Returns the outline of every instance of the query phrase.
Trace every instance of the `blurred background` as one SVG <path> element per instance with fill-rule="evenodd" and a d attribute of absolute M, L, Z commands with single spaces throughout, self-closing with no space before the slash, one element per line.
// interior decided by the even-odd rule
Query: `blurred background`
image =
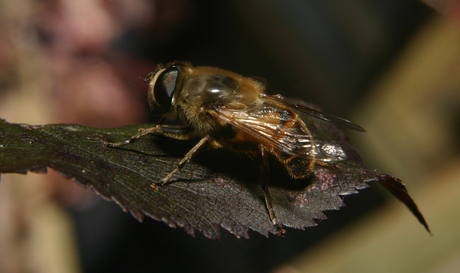
<path fill-rule="evenodd" d="M 147 86 L 141 79 L 158 64 L 178 60 L 189 60 L 195 65 L 217 66 L 245 75 L 265 78 L 268 83 L 267 93 L 301 98 L 322 107 L 326 112 L 353 120 L 368 130 L 365 134 L 349 132 L 352 142 L 369 168 L 401 178 L 426 218 L 434 235 L 430 236 L 404 206 L 377 185 L 344 199 L 347 206 L 338 211 L 326 212 L 328 219 L 304 231 L 289 229 L 286 238 L 264 237 L 251 231 L 251 240 L 238 239 L 223 230 L 222 241 L 210 240 L 198 233 L 194 239 L 183 231 L 149 219 L 140 224 L 113 203 L 102 200 L 91 191 L 79 187 L 50 170 L 48 175 L 2 175 L 0 189 L 0 272 L 339 272 L 457 272 L 460 268 L 460 222 L 458 213 L 460 190 L 460 162 L 458 141 L 460 134 L 460 5 L 458 1 L 374 0 L 323 1 L 317 0 L 53 0 L 0 0 L 0 117 L 10 122 L 35 124 L 73 123 L 97 127 L 117 127 L 129 124 L 150 122 L 146 98 Z"/>

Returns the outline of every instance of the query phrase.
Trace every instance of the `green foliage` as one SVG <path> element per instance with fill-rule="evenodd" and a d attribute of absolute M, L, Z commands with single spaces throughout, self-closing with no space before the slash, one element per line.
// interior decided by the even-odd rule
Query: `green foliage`
<path fill-rule="evenodd" d="M 276 234 L 276 230 L 270 221 L 265 205 L 263 192 L 258 182 L 260 159 L 242 156 L 223 150 L 202 150 L 166 185 L 157 190 L 150 186 L 157 183 L 173 169 L 187 151 L 194 145 L 194 141 L 173 140 L 159 135 L 148 135 L 131 144 L 117 148 L 103 147 L 104 142 L 123 141 L 136 134 L 139 128 L 147 128 L 149 125 L 137 125 L 114 129 L 99 129 L 76 125 L 57 124 L 40 126 L 13 124 L 0 120 L 0 173 L 23 173 L 31 172 L 45 173 L 48 167 L 56 170 L 65 177 L 73 179 L 82 186 L 89 187 L 106 199 L 114 201 L 140 221 L 146 215 L 174 227 L 180 226 L 193 236 L 197 230 L 210 238 L 219 238 L 221 227 L 240 237 L 248 237 L 248 228 L 267 236 L 271 233 Z M 425 221 L 400 181 L 396 178 L 367 169 L 356 154 L 345 161 L 326 166 L 318 165 L 310 179 L 291 180 L 276 161 L 270 162 L 271 172 L 269 187 L 275 212 L 281 225 L 301 229 L 317 225 L 316 219 L 326 219 L 323 211 L 339 209 L 343 204 L 341 195 L 353 194 L 367 187 L 369 182 L 378 181 L 409 207 L 423 225 L 428 229 Z"/>

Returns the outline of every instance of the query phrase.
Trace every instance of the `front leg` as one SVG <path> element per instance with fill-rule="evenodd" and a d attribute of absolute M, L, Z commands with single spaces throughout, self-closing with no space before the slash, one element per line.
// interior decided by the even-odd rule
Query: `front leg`
<path fill-rule="evenodd" d="M 160 133 L 171 138 L 184 140 L 193 138 L 193 130 L 189 126 L 183 127 L 178 127 L 162 125 L 156 125 L 156 126 L 144 129 L 144 128 L 137 129 L 139 133 L 133 136 L 129 139 L 121 142 L 111 143 L 113 142 L 104 142 L 104 147 L 117 147 L 129 144 L 142 137 L 149 134 L 156 133 Z"/>
<path fill-rule="evenodd" d="M 111 142 L 104 142 L 104 147 L 118 147 L 120 146 L 129 144 L 142 137 L 148 134 L 154 133 L 159 131 L 158 130 L 157 126 L 145 129 L 142 128 L 138 129 L 138 131 L 139 133 L 133 136 L 127 140 L 120 142 L 113 143 Z"/>
<path fill-rule="evenodd" d="M 111 143 L 113 142 L 104 142 L 104 147 L 117 147 L 129 144 L 142 137 L 149 134 L 154 133 L 159 133 L 171 138 L 183 140 L 191 139 L 194 135 L 193 130 L 189 126 L 185 127 L 178 127 L 162 125 L 157 125 L 151 128 L 143 129 L 139 129 L 139 133 L 133 136 L 129 139 L 121 142 Z M 174 170 L 169 173 L 158 185 L 155 183 L 150 185 L 156 189 L 159 189 L 159 187 L 164 185 L 170 180 L 172 176 L 176 173 L 190 160 L 194 153 L 210 139 L 210 136 L 205 136 L 189 151 L 179 163 Z"/>

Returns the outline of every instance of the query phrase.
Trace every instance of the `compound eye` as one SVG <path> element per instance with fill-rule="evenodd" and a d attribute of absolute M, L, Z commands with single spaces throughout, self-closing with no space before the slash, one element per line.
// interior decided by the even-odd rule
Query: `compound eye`
<path fill-rule="evenodd" d="M 154 99 L 159 108 L 158 110 L 163 113 L 168 112 L 171 107 L 173 97 L 177 87 L 180 73 L 180 68 L 175 65 L 168 68 L 161 73 L 155 83 L 153 95 L 154 95 Z"/>

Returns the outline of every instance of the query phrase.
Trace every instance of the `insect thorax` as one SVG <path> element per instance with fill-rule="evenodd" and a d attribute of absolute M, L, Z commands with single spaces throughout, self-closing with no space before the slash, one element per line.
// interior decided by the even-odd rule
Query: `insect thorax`
<path fill-rule="evenodd" d="M 222 74 L 200 74 L 202 75 L 190 76 L 184 85 L 181 96 L 185 101 L 187 103 L 191 105 L 201 106 L 207 104 L 224 104 L 228 101 L 233 99 L 238 92 L 240 84 L 236 79 Z"/>
<path fill-rule="evenodd" d="M 238 93 L 240 86 L 239 81 L 226 75 L 220 74 L 205 74 L 193 75 L 189 77 L 183 87 L 181 94 L 181 101 L 180 105 L 184 113 L 185 117 L 190 124 L 196 131 L 197 135 L 205 135 L 210 133 L 215 128 L 216 124 L 214 120 L 208 115 L 206 110 L 212 107 L 220 107 L 229 103 L 233 100 Z"/>

